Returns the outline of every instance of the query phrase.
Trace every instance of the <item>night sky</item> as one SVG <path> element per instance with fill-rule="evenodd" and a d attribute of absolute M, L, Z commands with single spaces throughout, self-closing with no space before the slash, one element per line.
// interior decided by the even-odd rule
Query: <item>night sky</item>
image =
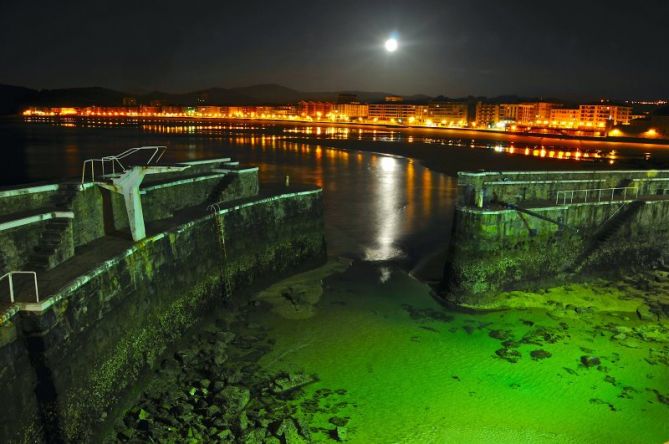
<path fill-rule="evenodd" d="M 372 1 L 219 1 L 143 2 L 72 0 L 61 2 L 0 1 L 0 83 L 45 88 L 100 86 L 135 92 L 154 90 L 177 92 L 214 87 L 245 86 L 260 83 L 275 83 L 308 91 L 359 90 L 452 96 L 512 94 L 568 98 L 652 98 L 669 96 L 669 55 L 667 30 L 669 0 L 615 1 Z M 396 32 L 400 49 L 391 55 L 383 50 L 384 39 Z"/>

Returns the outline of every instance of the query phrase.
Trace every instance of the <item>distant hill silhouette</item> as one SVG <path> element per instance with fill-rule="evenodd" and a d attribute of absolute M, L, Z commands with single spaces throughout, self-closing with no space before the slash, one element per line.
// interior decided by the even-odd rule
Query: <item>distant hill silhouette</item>
<path fill-rule="evenodd" d="M 135 94 L 99 87 L 91 87 L 37 90 L 23 87 L 0 84 L 0 114 L 14 114 L 29 106 L 122 106 L 124 97 L 135 97 L 138 104 L 147 104 L 158 99 L 165 105 L 191 106 L 202 105 L 272 105 L 296 103 L 301 100 L 335 101 L 340 93 L 356 94 L 362 102 L 379 102 L 392 93 L 377 91 L 360 91 L 352 90 L 325 92 L 305 92 L 274 84 L 263 84 L 232 88 L 212 88 L 183 93 L 170 93 L 159 91 L 146 92 Z M 443 96 L 433 97 L 419 94 L 404 97 L 407 103 L 426 103 L 432 100 L 459 100 L 471 103 L 480 100 L 496 103 L 505 102 L 515 102 L 527 100 L 516 96 L 501 96 L 493 98 L 477 97 L 470 96 L 465 98 L 453 99 Z"/>
<path fill-rule="evenodd" d="M 30 103 L 36 100 L 39 94 L 37 91 L 27 88 L 5 85 L 0 85 L 0 114 L 14 114 L 20 111 L 21 108 L 25 106 L 26 103 Z"/>

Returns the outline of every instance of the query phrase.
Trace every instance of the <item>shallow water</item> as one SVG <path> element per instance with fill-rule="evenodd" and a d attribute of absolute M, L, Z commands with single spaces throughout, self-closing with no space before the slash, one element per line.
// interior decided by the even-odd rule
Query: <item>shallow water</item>
<path fill-rule="evenodd" d="M 276 340 L 276 347 L 261 362 L 268 371 L 287 370 L 318 374 L 320 381 L 309 388 L 306 399 L 322 387 L 347 389 L 346 402 L 355 407 L 346 407 L 336 415 L 350 417 L 350 441 L 361 443 L 554 443 L 641 443 L 664 442 L 669 438 L 669 406 L 660 403 L 652 389 L 669 392 L 669 368 L 665 365 L 648 363 L 649 347 L 646 343 L 637 349 L 622 347 L 594 327 L 599 324 L 622 320 L 612 315 L 556 320 L 540 310 L 511 311 L 472 315 L 447 311 L 433 299 L 429 288 L 397 270 L 366 263 L 356 263 L 346 272 L 328 279 L 314 316 L 308 319 L 287 319 L 263 308 L 253 315 L 254 321 L 270 328 L 269 335 Z M 499 340 L 488 335 L 494 330 L 510 330 L 509 336 L 518 339 L 540 327 L 547 327 L 557 338 L 518 346 L 522 356 L 516 364 L 500 359 L 494 352 L 502 347 Z M 601 358 L 601 368 L 585 368 L 580 361 L 582 355 L 595 355 Z M 541 361 L 529 357 L 532 350 L 546 350 L 553 355 Z M 317 417 L 313 424 L 328 428 L 328 414 Z M 650 345 L 666 349 L 667 343 Z"/>
<path fill-rule="evenodd" d="M 131 146 L 154 144 L 169 145 L 169 160 L 177 161 L 225 155 L 247 163 L 259 165 L 263 181 L 277 182 L 290 175 L 291 181 L 315 184 L 324 188 L 326 238 L 330 256 L 345 256 L 357 259 L 348 271 L 327 277 L 320 299 L 302 319 L 281 317 L 264 302 L 250 313 L 256 323 L 265 327 L 276 345 L 259 361 L 267 373 L 299 369 L 319 376 L 320 382 L 307 387 L 303 399 L 311 399 L 320 388 L 343 389 L 338 408 L 324 406 L 313 418 L 313 426 L 331 429 L 329 410 L 350 418 L 349 441 L 362 443 L 529 442 L 648 443 L 669 441 L 669 406 L 660 403 L 654 389 L 669 397 L 669 373 L 667 365 L 646 359 L 658 352 L 669 354 L 667 342 L 643 343 L 637 348 L 622 346 L 601 328 L 608 323 L 636 325 L 634 316 L 626 320 L 604 313 L 583 317 L 556 319 L 543 310 L 519 310 L 475 315 L 450 312 L 436 302 L 427 286 L 413 279 L 404 271 L 446 246 L 451 223 L 456 180 L 408 158 L 374 153 L 378 151 L 421 157 L 438 171 L 487 168 L 547 169 L 619 166 L 631 161 L 634 166 L 653 166 L 651 158 L 666 159 L 668 149 L 659 148 L 649 157 L 643 148 L 606 144 L 551 141 L 545 146 L 523 141 L 468 139 L 461 134 L 417 132 L 413 135 L 388 130 L 348 132 L 340 128 L 250 124 L 163 124 L 124 126 L 102 122 L 88 126 L 45 123 L 30 125 L 13 121 L 0 123 L 3 152 L 8 161 L 0 164 L 0 186 L 78 175 L 83 159 L 121 151 Z M 489 336 L 492 330 L 507 330 L 517 340 L 539 325 L 559 333 L 557 342 L 519 345 L 520 360 L 513 364 L 496 356 L 502 341 Z M 602 369 L 582 367 L 579 357 L 591 354 L 601 357 Z M 552 353 L 549 359 L 533 360 L 529 352 L 540 349 Z M 315 434 L 316 441 L 329 439 L 325 433 Z"/>

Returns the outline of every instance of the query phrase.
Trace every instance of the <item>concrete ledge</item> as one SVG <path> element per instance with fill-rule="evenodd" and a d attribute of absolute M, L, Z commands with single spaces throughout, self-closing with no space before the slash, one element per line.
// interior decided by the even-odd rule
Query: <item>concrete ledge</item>
<path fill-rule="evenodd" d="M 165 188 L 202 181 L 214 179 L 220 179 L 226 175 L 222 173 L 217 174 L 203 175 L 199 176 L 181 179 L 177 179 L 172 181 L 159 183 L 155 184 L 150 184 L 145 187 L 141 187 L 140 194 L 146 194 L 147 192 L 163 188 Z"/>
<path fill-rule="evenodd" d="M 0 231 L 7 230 L 34 223 L 40 222 L 51 219 L 58 218 L 67 218 L 74 219 L 74 212 L 64 212 L 54 211 L 45 213 L 37 214 L 30 216 L 12 220 L 4 222 L 0 222 Z"/>
<path fill-rule="evenodd" d="M 209 159 L 192 161 L 182 162 L 178 162 L 177 165 L 188 165 L 186 166 L 202 165 L 216 163 L 220 163 L 227 162 L 231 161 L 231 158 L 217 158 L 213 159 Z"/>
<path fill-rule="evenodd" d="M 31 186 L 23 188 L 8 189 L 4 190 L 0 190 L 0 198 L 12 197 L 17 196 L 38 193 L 49 192 L 56 191 L 60 189 L 60 184 L 49 184 L 47 185 L 43 185 Z"/>
<path fill-rule="evenodd" d="M 497 175 L 503 176 L 504 175 L 526 175 L 530 176 L 543 175 L 550 175 L 554 174 L 558 175 L 569 174 L 597 174 L 610 175 L 613 173 L 633 173 L 644 174 L 666 172 L 668 170 L 577 170 L 573 171 L 494 171 L 472 172 L 458 172 L 458 176 L 462 176 L 479 177 Z"/>
<path fill-rule="evenodd" d="M 232 169 L 226 168 L 218 168 L 211 171 L 213 171 L 223 173 L 230 173 L 251 172 L 255 172 L 259 170 L 259 168 L 257 167 L 253 167 L 249 168 L 241 168 L 243 169 L 236 168 Z"/>
<path fill-rule="evenodd" d="M 605 179 L 571 179 L 565 180 L 555 179 L 557 180 L 552 180 L 534 181 L 530 180 L 522 181 L 516 181 L 512 180 L 506 181 L 486 181 L 482 183 L 485 185 L 513 185 L 530 184 L 534 185 L 539 184 L 552 184 L 575 183 L 584 183 L 601 182 L 605 182 Z M 639 180 L 644 180 L 642 179 L 636 179 Z M 668 178 L 664 180 L 669 180 Z"/>

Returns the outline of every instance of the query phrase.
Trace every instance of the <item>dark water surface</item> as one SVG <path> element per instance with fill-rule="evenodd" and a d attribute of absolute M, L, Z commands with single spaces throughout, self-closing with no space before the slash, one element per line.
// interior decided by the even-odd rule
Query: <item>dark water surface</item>
<path fill-rule="evenodd" d="M 0 186 L 78 176 L 84 160 L 144 145 L 168 145 L 167 162 L 226 156 L 260 168 L 263 182 L 300 182 L 318 185 L 324 189 L 326 235 L 329 255 L 359 259 L 342 272 L 333 257 L 325 267 L 289 278 L 249 297 L 248 320 L 220 322 L 232 316 L 227 306 L 216 309 L 213 326 L 198 326 L 186 339 L 186 355 L 201 356 L 204 363 L 185 366 L 173 359 L 149 378 L 155 389 L 130 404 L 135 407 L 109 419 L 116 426 L 108 441 L 194 442 L 219 440 L 221 429 L 213 427 L 209 409 L 220 406 L 194 389 L 202 385 L 201 371 L 219 375 L 213 383 L 223 384 L 222 375 L 244 371 L 244 378 L 224 379 L 231 389 L 262 387 L 286 371 L 318 376 L 318 380 L 279 405 L 292 413 L 263 413 L 267 422 L 291 418 L 310 427 L 313 442 L 332 442 L 333 433 L 347 432 L 347 443 L 634 443 L 665 442 L 669 436 L 666 382 L 669 378 L 669 325 L 664 321 L 641 322 L 634 313 L 643 291 L 665 295 L 669 290 L 669 272 L 641 283 L 652 288 L 642 291 L 626 282 L 564 286 L 538 294 L 516 294 L 525 301 L 555 299 L 584 310 L 560 309 L 557 304 L 540 309 L 474 314 L 448 312 L 432 296 L 431 288 L 408 275 L 405 271 L 445 251 L 454 207 L 457 170 L 537 170 L 613 168 L 661 168 L 669 158 L 669 147 L 554 140 L 452 131 L 341 128 L 323 125 L 198 122 L 26 122 L 12 119 L 0 121 Z M 231 360 L 211 366 L 211 337 L 226 327 L 238 337 L 228 348 Z M 500 359 L 500 333 L 519 344 L 518 363 Z M 173 414 L 194 401 L 215 403 L 202 414 Z M 288 304 L 281 295 L 296 288 L 303 291 L 304 306 Z M 596 369 L 581 366 L 583 353 L 601 357 L 602 365 Z M 258 420 L 245 431 L 236 434 L 271 432 Z M 164 415 L 174 428 L 166 428 L 151 419 Z M 148 432 L 138 419 L 148 414 L 152 428 Z M 533 358 L 538 351 L 546 359 Z M 593 303 L 601 308 L 591 313 Z"/>
<path fill-rule="evenodd" d="M 0 163 L 0 186 L 79 176 L 85 159 L 118 153 L 130 147 L 146 145 L 168 145 L 165 161 L 180 161 L 220 156 L 227 156 L 246 164 L 259 165 L 262 181 L 283 182 L 287 174 L 292 182 L 316 184 L 324 189 L 327 236 L 330 255 L 347 255 L 363 259 L 384 261 L 402 258 L 413 262 L 445 244 L 449 232 L 456 184 L 454 177 L 457 171 L 483 169 L 571 169 L 625 167 L 645 167 L 663 164 L 669 157 L 669 147 L 623 145 L 616 143 L 509 138 L 505 135 L 450 131 L 411 130 L 407 131 L 383 128 L 353 128 L 319 125 L 200 121 L 46 120 L 29 121 L 17 118 L 0 120 L 0 144 L 4 161 Z"/>

